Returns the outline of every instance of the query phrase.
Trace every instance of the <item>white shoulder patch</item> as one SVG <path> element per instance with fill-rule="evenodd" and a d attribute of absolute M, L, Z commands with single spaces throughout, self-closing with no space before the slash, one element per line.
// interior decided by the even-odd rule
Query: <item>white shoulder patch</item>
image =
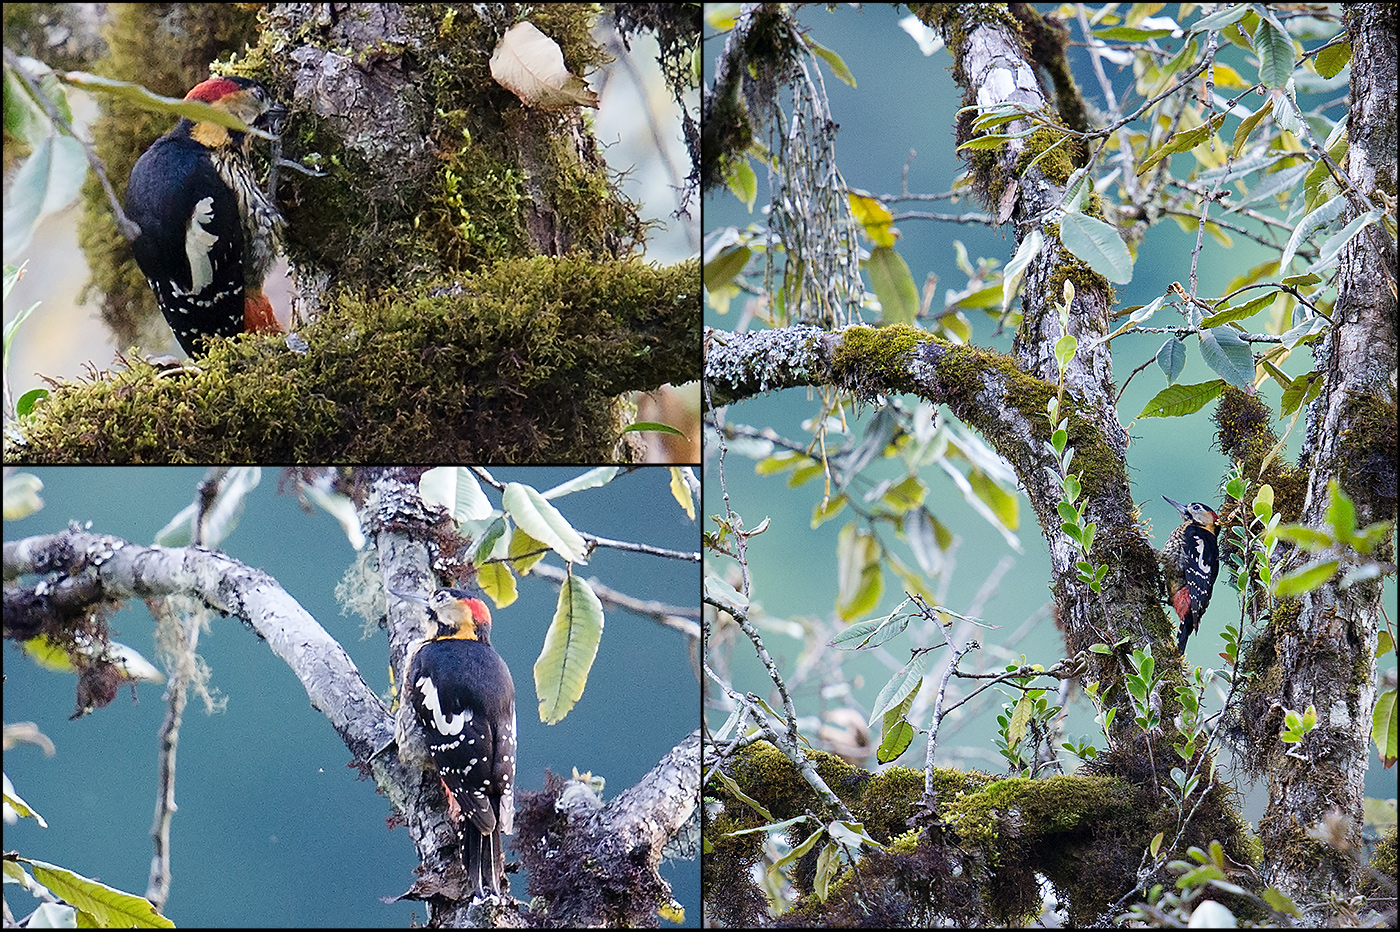
<path fill-rule="evenodd" d="M 196 294 L 202 291 L 213 282 L 213 272 L 210 252 L 219 238 L 207 230 L 207 226 L 213 219 L 213 196 L 207 196 L 196 203 L 187 228 L 185 242 L 185 251 L 191 275 L 191 292 Z"/>
<path fill-rule="evenodd" d="M 442 709 L 441 700 L 435 685 L 429 677 L 423 676 L 416 681 L 415 686 L 421 694 L 424 706 L 432 713 L 432 728 L 441 735 L 460 735 L 472 716 L 469 709 L 452 716 L 445 716 Z"/>

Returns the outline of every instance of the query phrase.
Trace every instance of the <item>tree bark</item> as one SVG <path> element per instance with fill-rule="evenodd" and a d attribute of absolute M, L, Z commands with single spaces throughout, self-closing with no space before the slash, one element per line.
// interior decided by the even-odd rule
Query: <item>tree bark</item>
<path fill-rule="evenodd" d="M 1371 717 L 1376 699 L 1375 654 L 1382 610 L 1383 578 L 1374 578 L 1344 588 L 1343 573 L 1302 597 L 1275 630 L 1276 665 L 1268 678 L 1281 684 L 1274 711 L 1259 723 L 1255 736 L 1269 757 L 1269 804 L 1260 824 L 1261 839 L 1274 867 L 1270 880 L 1299 902 L 1353 894 L 1358 873 L 1365 779 L 1370 752 Z M 1376 227 L 1353 239 L 1342 254 L 1333 319 L 1315 355 L 1325 386 L 1308 411 L 1308 429 L 1301 460 L 1309 475 L 1302 524 L 1328 527 L 1329 483 L 1335 481 L 1355 503 L 1357 527 L 1397 518 L 1396 453 L 1396 256 L 1388 237 Z M 1392 5 L 1369 3 L 1349 6 L 1344 17 L 1352 48 L 1348 159 L 1344 168 L 1362 199 L 1378 205 L 1396 190 L 1397 15 Z M 1283 709 L 1303 711 L 1310 705 L 1317 709 L 1318 725 L 1295 753 L 1277 737 Z M 1394 562 L 1393 535 L 1379 557 Z M 1314 557 L 1301 551 L 1293 559 L 1293 569 Z"/>

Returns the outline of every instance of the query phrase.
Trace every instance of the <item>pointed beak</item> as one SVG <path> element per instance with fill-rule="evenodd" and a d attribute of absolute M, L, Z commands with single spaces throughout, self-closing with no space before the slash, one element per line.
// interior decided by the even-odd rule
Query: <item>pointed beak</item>
<path fill-rule="evenodd" d="M 1189 516 L 1189 512 L 1187 507 L 1164 495 L 1162 497 L 1177 509 L 1181 514 L 1185 518 Z"/>
<path fill-rule="evenodd" d="M 419 595 L 409 594 L 399 592 L 391 588 L 386 591 L 402 600 L 414 602 L 425 605 L 429 604 L 427 598 Z"/>

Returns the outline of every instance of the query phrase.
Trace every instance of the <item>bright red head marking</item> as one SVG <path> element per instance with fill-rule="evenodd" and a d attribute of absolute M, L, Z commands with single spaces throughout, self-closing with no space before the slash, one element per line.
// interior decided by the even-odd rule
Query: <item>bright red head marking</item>
<path fill-rule="evenodd" d="M 473 623 L 478 627 L 490 626 L 491 620 L 489 611 L 485 603 L 481 600 L 473 598 L 468 598 L 466 603 L 471 612 Z"/>
<path fill-rule="evenodd" d="M 225 77 L 216 77 L 207 80 L 197 85 L 187 93 L 185 100 L 196 100 L 207 103 L 213 103 L 232 93 L 239 91 L 243 88 L 233 79 Z"/>

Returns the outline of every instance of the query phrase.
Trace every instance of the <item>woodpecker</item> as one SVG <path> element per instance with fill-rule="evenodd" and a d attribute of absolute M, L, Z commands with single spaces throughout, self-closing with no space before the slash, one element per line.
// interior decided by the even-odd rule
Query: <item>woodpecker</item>
<path fill-rule="evenodd" d="M 279 332 L 281 328 L 262 289 L 285 222 L 271 198 L 259 188 L 248 156 L 250 136 L 215 124 L 182 118 L 170 132 L 156 140 L 134 165 L 127 188 L 126 213 L 141 229 L 131 249 L 181 347 L 192 356 L 205 336 L 231 336 L 247 331 Z M 259 128 L 273 127 L 287 111 L 259 82 L 239 77 L 215 77 L 198 84 L 184 97 L 220 108 Z"/>
<path fill-rule="evenodd" d="M 437 631 L 413 653 L 404 685 L 447 796 L 449 815 L 458 829 L 461 858 L 471 896 L 501 895 L 505 860 L 501 835 L 513 833 L 513 791 L 516 761 L 516 721 L 513 680 L 506 664 L 490 644 L 491 619 L 486 603 L 457 588 L 438 588 L 428 598 L 391 591 L 395 596 L 426 605 Z"/>
<path fill-rule="evenodd" d="M 1209 603 L 1219 567 L 1218 547 L 1216 533 L 1218 517 L 1215 511 L 1198 502 L 1185 506 L 1163 495 L 1183 516 L 1183 523 L 1171 533 L 1159 556 L 1163 564 L 1169 602 L 1179 616 L 1178 649 L 1183 654 L 1189 636 L 1196 631 Z"/>

